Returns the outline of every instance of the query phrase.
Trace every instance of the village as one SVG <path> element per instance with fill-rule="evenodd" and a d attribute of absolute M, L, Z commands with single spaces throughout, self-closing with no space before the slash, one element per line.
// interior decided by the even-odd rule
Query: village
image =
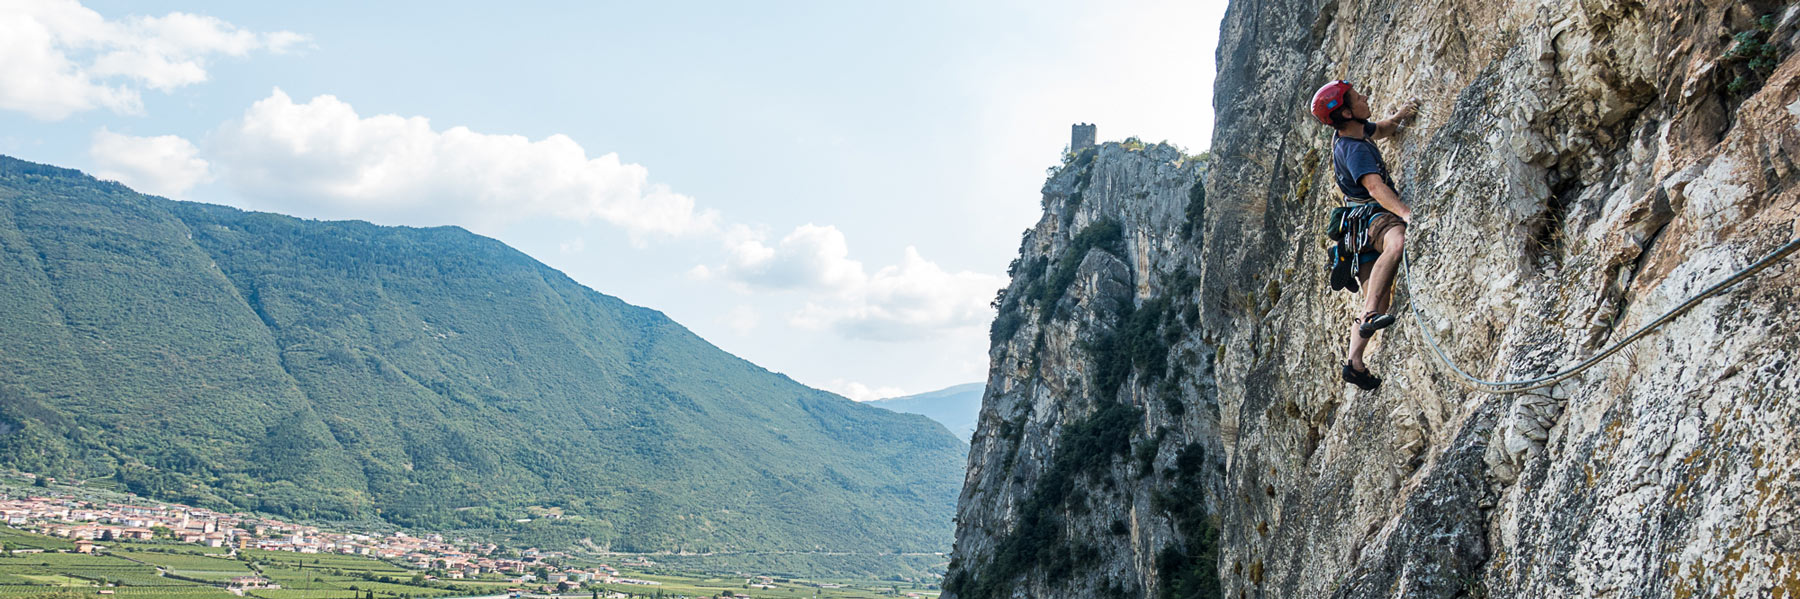
<path fill-rule="evenodd" d="M 329 593 L 290 585 L 321 580 L 303 571 L 315 568 L 334 570 L 346 599 L 363 596 L 356 588 L 383 589 L 383 599 L 467 596 L 480 599 L 578 597 L 815 597 L 929 596 L 888 587 L 874 592 L 835 582 L 798 580 L 746 573 L 696 576 L 678 574 L 642 556 L 629 556 L 615 563 L 633 571 L 628 575 L 608 564 L 538 548 L 507 548 L 493 543 L 430 533 L 336 531 L 261 515 L 232 513 L 144 499 L 130 494 L 74 494 L 40 484 L 0 484 L 0 525 L 62 542 L 54 550 L 10 540 L 0 545 L 0 555 L 15 558 L 54 551 L 105 559 L 127 558 L 157 568 L 155 575 L 193 581 L 235 596 L 262 599 L 328 599 Z M 175 551 L 265 563 L 263 567 L 228 575 L 220 572 L 196 573 L 162 561 L 198 559 L 218 567 L 214 558 L 151 558 L 147 551 Z M 25 590 L 0 585 L 0 594 L 9 598 Z M 91 589 L 98 597 L 117 596 L 112 589 Z M 171 595 L 171 599 L 214 599 L 210 596 Z M 36 481 L 32 474 L 13 472 L 14 479 Z"/>
<path fill-rule="evenodd" d="M 162 540 L 232 550 L 252 549 L 310 554 L 336 554 L 366 556 L 434 573 L 426 579 L 462 580 L 484 575 L 502 575 L 513 583 L 567 591 L 589 583 L 657 585 L 652 581 L 621 577 L 618 571 L 605 563 L 591 567 L 560 567 L 566 554 L 529 548 L 512 552 L 502 551 L 495 544 L 446 539 L 438 534 L 415 536 L 400 532 L 378 535 L 328 531 L 315 527 L 240 513 L 225 513 L 174 504 L 158 505 L 103 503 L 46 495 L 0 496 L 0 521 L 11 527 L 74 541 L 76 553 L 91 553 L 106 542 Z M 640 558 L 626 565 L 645 566 L 653 564 Z"/>

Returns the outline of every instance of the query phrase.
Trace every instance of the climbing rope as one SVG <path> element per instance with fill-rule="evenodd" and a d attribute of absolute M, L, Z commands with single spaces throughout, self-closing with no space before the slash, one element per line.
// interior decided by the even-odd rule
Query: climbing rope
<path fill-rule="evenodd" d="M 1505 381 L 1493 381 L 1477 378 L 1458 366 L 1441 348 L 1420 313 L 1416 294 L 1410 286 L 1410 262 L 1402 249 L 1402 281 L 1408 290 L 1410 308 L 1416 323 L 1436 357 L 1460 377 L 1459 383 L 1470 390 L 1501 394 L 1513 394 L 1552 386 L 1593 366 L 1696 306 L 1704 300 L 1729 288 L 1800 249 L 1800 238 L 1795 238 L 1759 260 L 1693 296 L 1621 340 L 1582 362 L 1561 372 L 1529 379 Z"/>

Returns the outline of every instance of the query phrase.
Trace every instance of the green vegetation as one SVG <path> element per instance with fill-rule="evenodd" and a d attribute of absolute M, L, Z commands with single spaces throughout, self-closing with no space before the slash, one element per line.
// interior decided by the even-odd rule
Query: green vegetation
<path fill-rule="evenodd" d="M 379 598 L 463 596 L 498 592 L 510 584 L 498 581 L 484 582 L 472 580 L 427 581 L 418 573 L 373 560 L 378 566 L 364 566 L 371 568 L 390 568 L 390 570 L 349 570 L 315 565 L 312 557 L 334 558 L 351 556 L 335 556 L 320 554 L 290 554 L 290 558 L 274 560 L 254 559 L 257 572 L 280 585 L 281 589 L 252 590 L 251 594 L 271 599 L 357 599 L 373 592 Z"/>
<path fill-rule="evenodd" d="M 240 575 L 247 575 L 249 571 L 241 560 L 190 554 L 129 551 L 114 551 L 110 554 L 176 571 L 230 572 Z"/>
<path fill-rule="evenodd" d="M 1129 297 L 1119 304 L 1120 323 L 1116 331 L 1089 343 L 1086 350 L 1095 361 L 1095 381 L 1102 397 L 1113 397 L 1127 380 L 1135 368 L 1145 382 L 1160 378 L 1166 374 L 1168 347 L 1181 336 L 1182 331 L 1176 319 L 1179 312 L 1172 309 L 1167 295 L 1143 302 L 1143 306 L 1135 306 Z"/>
<path fill-rule="evenodd" d="M 44 578 L 45 576 L 73 579 L 81 586 L 107 583 L 138 586 L 178 586 L 186 583 L 161 577 L 153 567 L 117 557 L 58 553 L 23 554 L 8 558 L 0 558 L 0 573 L 22 580 L 6 580 L 34 584 L 61 584 Z"/>
<path fill-rule="evenodd" d="M 85 587 L 106 584 L 127 584 L 139 586 L 179 586 L 187 583 L 158 577 L 155 568 L 117 558 L 78 554 L 42 553 L 0 558 L 0 586 L 19 585 L 33 587 L 40 593 L 45 591 L 47 586 L 74 586 Z M 0 594 L 20 594 L 21 589 L 0 589 Z"/>
<path fill-rule="evenodd" d="M 114 551 L 109 554 L 135 562 L 163 568 L 169 576 L 197 582 L 225 582 L 234 577 L 255 575 L 255 573 L 243 562 L 238 560 L 192 554 L 155 552 L 123 551 Z"/>
<path fill-rule="evenodd" d="M 38 586 L 22 586 L 0 585 L 0 596 L 36 599 L 91 599 L 104 598 L 127 599 L 239 599 L 222 588 L 197 586 L 169 587 L 120 587 L 103 589 L 99 587 L 66 587 L 55 591 L 45 592 L 52 587 Z M 111 595 L 100 595 L 101 590 L 113 591 Z"/>
<path fill-rule="evenodd" d="M 250 548 L 240 552 L 244 557 L 261 565 L 311 569 L 327 569 L 331 570 L 398 574 L 406 572 L 406 569 L 388 562 L 363 556 L 335 554 L 305 554 L 283 551 L 272 551 Z"/>
<path fill-rule="evenodd" d="M 1753 28 L 1736 33 L 1732 38 L 1732 43 L 1719 59 L 1726 73 L 1735 73 L 1734 79 L 1727 84 L 1726 91 L 1733 96 L 1748 96 L 1760 88 L 1786 55 L 1784 49 L 1771 41 L 1775 26 L 1774 15 L 1768 14 L 1759 18 Z"/>
<path fill-rule="evenodd" d="M 1134 452 L 1134 457 L 1137 467 L 1137 478 L 1144 478 L 1153 472 L 1153 464 L 1161 446 L 1167 438 L 1170 432 L 1168 427 L 1164 426 L 1159 428 L 1155 436 L 1145 442 L 1138 444 Z"/>
<path fill-rule="evenodd" d="M 1075 216 L 1084 199 L 1084 195 L 1088 189 L 1093 175 L 1093 161 L 1097 153 L 1097 148 L 1089 147 L 1076 155 L 1070 168 L 1076 169 L 1076 174 L 1072 183 L 1072 190 L 1062 211 L 1061 223 L 1064 228 L 1071 226 Z"/>
<path fill-rule="evenodd" d="M 54 589 L 77 593 L 84 599 L 96 597 L 101 589 L 113 591 L 113 596 L 152 599 L 214 599 L 231 595 L 222 587 L 234 577 L 258 575 L 278 583 L 283 589 L 252 590 L 249 595 L 269 599 L 365 599 L 372 592 L 375 599 L 427 598 L 501 593 L 512 584 L 499 580 L 423 581 L 421 574 L 383 561 L 357 556 L 246 550 L 240 560 L 189 552 L 122 549 L 119 544 L 108 543 L 102 555 L 57 552 L 21 553 L 0 558 L 0 596 L 38 595 Z M 29 534 L 0 526 L 0 532 L 21 535 Z"/>
<path fill-rule="evenodd" d="M 770 575 L 810 579 L 847 578 L 863 580 L 886 579 L 913 581 L 936 580 L 942 573 L 948 558 L 940 555 L 928 554 L 884 555 L 850 555 L 762 554 L 751 553 L 742 555 L 721 555 L 701 556 L 661 555 L 654 557 L 658 563 L 682 572 L 758 572 Z"/>
<path fill-rule="evenodd" d="M 9 551 L 15 549 L 73 550 L 74 544 L 69 540 L 32 533 L 0 525 L 0 545 Z"/>
<path fill-rule="evenodd" d="M 428 530 L 476 534 L 520 545 L 566 547 L 583 538 L 626 551 L 764 549 L 946 551 L 965 446 L 928 418 L 867 407 L 796 383 L 717 349 L 661 314 L 593 291 L 510 247 L 456 228 L 397 228 L 357 222 L 321 222 L 148 197 L 67 170 L 0 157 L 0 378 L 0 466 L 74 479 L 105 479 L 137 494 L 199 506 L 323 520 L 379 521 Z M 531 506 L 561 509 L 561 518 L 533 516 Z"/>
<path fill-rule="evenodd" d="M 146 543 L 123 541 L 108 541 L 105 545 L 116 551 L 134 551 L 197 554 L 204 555 L 224 555 L 230 551 L 224 547 L 212 547 L 178 542 L 156 543 Z"/>
<path fill-rule="evenodd" d="M 1122 257 L 1125 253 L 1122 226 L 1115 220 L 1104 220 L 1095 223 L 1084 229 L 1071 240 L 1070 245 L 1058 258 L 1054 270 L 1046 277 L 1036 277 L 1027 292 L 1027 300 L 1040 309 L 1040 321 L 1048 321 L 1054 313 L 1056 305 L 1066 293 L 1068 286 L 1073 283 L 1079 266 L 1091 250 L 1098 249 Z M 1043 268 L 1035 265 L 1036 262 L 1043 262 L 1046 268 L 1049 262 L 1035 261 L 1032 270 Z"/>
<path fill-rule="evenodd" d="M 1022 262 L 1016 259 L 1009 265 L 1008 272 L 1022 292 L 1019 297 L 1010 296 L 1005 288 L 1000 290 L 991 305 L 997 310 L 997 316 L 990 326 L 990 343 L 998 344 L 1010 339 L 1025 322 L 1019 303 L 1037 307 L 1040 322 L 1047 322 L 1053 317 L 1056 305 L 1066 293 L 1069 286 L 1073 283 L 1080 265 L 1091 250 L 1098 249 L 1122 258 L 1126 252 L 1121 224 L 1111 219 L 1096 222 L 1075 235 L 1067 248 L 1055 261 L 1055 269 L 1050 271 L 1051 261 L 1046 257 Z"/>
<path fill-rule="evenodd" d="M 1034 569 L 1051 575 L 1052 580 L 1059 580 L 1098 558 L 1097 550 L 1063 534 L 1065 522 L 1061 515 L 1066 509 L 1078 514 L 1086 512 L 1086 496 L 1075 486 L 1079 480 L 1092 479 L 1113 463 L 1113 459 L 1129 456 L 1132 433 L 1142 418 L 1142 411 L 1129 405 L 1106 401 L 1087 419 L 1064 426 L 1060 433 L 1054 458 L 1040 478 L 1031 495 L 1019 509 L 1016 526 L 998 545 L 990 561 L 979 567 L 979 574 L 970 575 L 971 568 L 953 565 L 954 577 L 945 582 L 945 588 L 966 599 L 989 599 L 1006 596 L 1017 576 Z"/>
<path fill-rule="evenodd" d="M 934 587 L 901 581 L 867 581 L 787 578 L 777 578 L 773 588 L 752 588 L 746 576 L 730 575 L 659 574 L 634 574 L 633 578 L 662 583 L 656 586 L 623 584 L 608 584 L 596 585 L 601 592 L 618 592 L 646 598 L 663 597 L 704 597 L 722 596 L 726 593 L 759 598 L 786 599 L 886 599 L 894 597 L 896 593 L 919 592 L 929 597 L 938 594 Z"/>
<path fill-rule="evenodd" d="M 1025 324 L 1026 318 L 1019 303 L 1019 298 L 1008 294 L 1008 288 L 1002 288 L 997 293 L 996 299 L 990 305 L 997 310 L 997 317 L 990 326 L 990 342 L 995 345 L 1011 339 L 1019 328 Z M 1015 285 L 1026 292 L 1022 295 L 1031 293 L 1033 287 L 1043 277 L 1048 265 L 1048 260 L 1043 257 L 1022 265 L 1018 258 L 1009 263 L 1008 276 L 1019 282 Z"/>
<path fill-rule="evenodd" d="M 1168 514 L 1177 532 L 1186 539 L 1185 544 L 1175 544 L 1164 548 L 1158 555 L 1158 571 L 1162 576 L 1158 599 L 1217 599 L 1224 595 L 1218 575 L 1218 524 L 1206 510 L 1203 473 L 1206 463 L 1204 447 L 1197 443 L 1186 445 L 1177 455 L 1175 462 L 1174 483 L 1152 497 L 1152 507 Z"/>
<path fill-rule="evenodd" d="M 418 572 L 402 570 L 384 571 L 360 570 L 344 570 L 326 567 L 315 567 L 309 558 L 304 568 L 293 566 L 294 560 L 283 560 L 272 563 L 258 561 L 259 573 L 278 584 L 283 588 L 258 590 L 251 593 L 271 599 L 317 599 L 323 597 L 339 599 L 355 599 L 372 592 L 379 597 L 421 597 L 464 596 L 499 592 L 512 585 L 503 581 L 453 580 L 427 581 Z"/>
<path fill-rule="evenodd" d="M 203 579 L 181 575 L 158 576 L 154 566 L 134 562 L 148 556 L 182 568 L 240 568 L 275 581 L 282 589 L 248 589 L 246 596 L 261 599 L 417 599 L 502 594 L 517 585 L 502 579 L 428 581 L 419 573 L 376 560 L 354 556 L 255 551 L 243 561 L 164 553 L 146 556 L 134 551 L 119 555 L 90 555 L 66 553 L 36 553 L 0 559 L 0 597 L 29 597 L 35 599 L 224 599 L 235 596 L 222 586 L 229 578 Z M 717 595 L 725 591 L 774 598 L 872 599 L 893 596 L 895 591 L 936 594 L 935 588 L 923 578 L 812 578 L 775 574 L 773 589 L 751 589 L 746 575 L 736 574 L 701 574 L 660 566 L 648 572 L 624 572 L 630 578 L 659 581 L 662 585 L 590 584 L 571 593 L 582 596 L 615 590 L 644 597 Z M 906 556 L 922 569 L 942 568 L 939 555 Z"/>
<path fill-rule="evenodd" d="M 960 438 L 969 438 L 977 427 L 978 414 L 986 387 L 985 382 L 975 382 L 908 396 L 876 400 L 867 404 L 899 412 L 925 415 L 942 424 Z"/>
<path fill-rule="evenodd" d="M 990 344 L 998 345 L 1011 339 L 1025 322 L 1027 318 L 1017 309 L 997 313 L 996 319 L 990 325 Z"/>
<path fill-rule="evenodd" d="M 1191 241 L 1196 233 L 1200 231 L 1204 223 L 1204 216 L 1206 196 L 1204 174 L 1197 176 L 1189 190 L 1188 201 L 1184 211 L 1185 217 L 1181 230 L 1181 239 Z"/>
<path fill-rule="evenodd" d="M 1051 168 L 1051 175 L 1070 168 L 1077 169 L 1085 169 L 1089 167 L 1097 156 L 1098 146 L 1090 146 L 1078 152 L 1072 151 L 1066 148 L 1062 156 L 1062 164 Z"/>

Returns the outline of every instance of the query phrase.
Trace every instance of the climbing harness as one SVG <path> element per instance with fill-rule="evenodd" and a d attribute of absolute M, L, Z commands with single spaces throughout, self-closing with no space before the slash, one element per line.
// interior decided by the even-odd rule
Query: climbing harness
<path fill-rule="evenodd" d="M 1347 200 L 1347 204 L 1332 211 L 1329 218 L 1326 234 L 1335 244 L 1328 250 L 1326 267 L 1332 290 L 1345 290 L 1354 293 L 1361 289 L 1356 274 L 1361 265 L 1372 262 L 1379 256 L 1379 252 L 1362 251 L 1368 244 L 1372 222 L 1376 216 L 1387 213 L 1374 201 L 1362 202 Z"/>
<path fill-rule="evenodd" d="M 1440 347 L 1420 313 L 1416 295 L 1410 287 L 1410 262 L 1402 250 L 1402 282 L 1407 288 L 1411 310 L 1416 323 L 1436 357 L 1460 377 L 1459 383 L 1470 390 L 1501 394 L 1513 394 L 1552 386 L 1593 366 L 1694 307 L 1704 300 L 1729 288 L 1795 252 L 1800 250 L 1800 238 L 1795 238 L 1759 260 L 1695 295 L 1637 330 L 1622 340 L 1604 349 L 1581 363 L 1561 372 L 1524 380 L 1498 381 L 1484 380 L 1471 375 L 1452 361 Z"/>
<path fill-rule="evenodd" d="M 1495 381 L 1477 378 L 1456 364 L 1440 346 L 1421 313 L 1410 283 L 1410 260 L 1402 249 L 1400 278 L 1408 293 L 1408 304 L 1414 319 L 1435 357 L 1457 375 L 1459 384 L 1468 390 L 1501 394 L 1515 394 L 1550 387 L 1588 369 L 1690 310 L 1703 301 L 1732 287 L 1758 272 L 1800 250 L 1800 238 L 1795 238 L 1753 263 L 1691 297 L 1625 337 L 1583 361 L 1563 371 L 1530 379 Z M 1329 252 L 1328 268 L 1333 274 L 1332 288 L 1357 291 L 1356 280 L 1350 275 L 1361 257 L 1362 240 L 1351 246 L 1346 239 L 1366 238 L 1368 222 L 1363 220 L 1374 215 L 1353 213 L 1356 205 L 1332 211 L 1326 233 L 1338 244 Z M 1331 126 L 1330 111 L 1341 104 L 1330 100 L 1344 98 L 1351 85 L 1342 80 L 1330 82 L 1316 92 L 1311 106 L 1314 117 Z M 1383 160 L 1383 180 L 1393 187 L 1387 176 Z"/>

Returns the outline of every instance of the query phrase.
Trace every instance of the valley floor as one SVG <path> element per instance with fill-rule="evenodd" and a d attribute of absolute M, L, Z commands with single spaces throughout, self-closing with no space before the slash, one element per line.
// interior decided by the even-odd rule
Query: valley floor
<path fill-rule="evenodd" d="M 800 578 L 746 573 L 748 563 L 798 563 L 807 568 L 870 557 L 846 553 L 743 552 L 696 555 L 668 554 L 609 554 L 595 558 L 532 549 L 503 553 L 484 543 L 434 535 L 338 533 L 244 514 L 224 514 L 81 487 L 30 486 L 33 478 L 15 476 L 0 488 L 0 598 L 44 596 L 127 599 L 528 599 L 622 597 L 744 597 L 858 599 L 895 596 L 936 597 L 935 583 L 847 578 Z M 925 564 L 941 562 L 942 555 L 880 556 Z"/>

